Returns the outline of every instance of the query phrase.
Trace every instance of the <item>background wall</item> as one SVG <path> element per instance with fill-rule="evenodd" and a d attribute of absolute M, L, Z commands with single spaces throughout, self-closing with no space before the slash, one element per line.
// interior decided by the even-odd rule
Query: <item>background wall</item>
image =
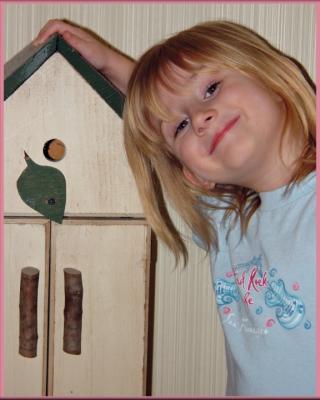
<path fill-rule="evenodd" d="M 152 44 L 182 29 L 203 21 L 214 19 L 227 19 L 241 23 L 252 28 L 265 37 L 274 45 L 295 58 L 305 66 L 311 77 L 315 80 L 315 5 L 308 3 L 296 4 L 287 2 L 266 4 L 252 3 L 203 3 L 199 2 L 173 3 L 101 3 L 62 3 L 31 4 L 15 3 L 5 4 L 5 59 L 8 60 L 31 41 L 49 18 L 65 18 L 92 29 L 116 47 L 135 58 L 139 56 Z M 190 253 L 190 262 L 186 269 L 179 267 L 174 269 L 174 259 L 160 243 L 158 247 L 158 258 L 156 272 L 156 287 L 153 366 L 153 395 L 183 395 L 187 396 L 204 395 L 223 395 L 226 379 L 223 336 L 217 317 L 209 270 L 209 263 L 203 251 L 197 249 L 190 239 L 190 232 L 176 215 L 172 212 L 174 218 L 187 240 Z"/>

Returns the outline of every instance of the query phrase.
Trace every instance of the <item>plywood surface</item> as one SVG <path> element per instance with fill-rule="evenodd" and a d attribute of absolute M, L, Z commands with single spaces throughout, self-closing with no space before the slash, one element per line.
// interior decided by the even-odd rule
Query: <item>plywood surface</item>
<path fill-rule="evenodd" d="M 4 276 L 5 281 L 4 286 L 4 322 L 6 328 L 4 332 L 4 379 L 5 383 L 4 394 L 10 396 L 40 396 L 46 393 L 46 360 L 47 332 L 46 325 L 47 321 L 48 269 L 48 223 L 21 223 L 9 221 L 5 226 L 5 256 L 4 263 L 5 267 Z M 38 334 L 37 353 L 36 358 L 25 358 L 18 353 L 19 347 L 19 298 L 21 269 L 28 266 L 32 266 L 40 271 L 39 277 L 37 319 Z"/>
<path fill-rule="evenodd" d="M 146 280 L 148 276 L 147 258 L 148 254 L 147 246 L 148 230 L 147 225 L 131 225 L 103 223 L 84 224 L 71 222 L 62 226 L 55 225 L 53 231 L 52 264 L 54 285 L 51 302 L 54 313 L 51 323 L 51 334 L 54 339 L 52 349 L 53 359 L 49 362 L 53 375 L 53 380 L 49 385 L 54 395 L 94 396 L 127 395 L 143 395 L 145 391 L 146 312 L 148 303 Z M 64 296 L 63 268 L 75 268 L 81 272 L 83 284 L 83 305 L 81 355 L 72 355 L 62 352 Z"/>

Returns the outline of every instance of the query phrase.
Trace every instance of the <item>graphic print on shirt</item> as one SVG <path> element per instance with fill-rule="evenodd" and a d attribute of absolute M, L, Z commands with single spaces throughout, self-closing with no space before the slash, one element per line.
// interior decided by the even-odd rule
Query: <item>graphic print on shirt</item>
<path fill-rule="evenodd" d="M 306 308 L 301 298 L 287 289 L 284 280 L 276 278 L 277 272 L 276 268 L 271 268 L 268 273 L 262 265 L 262 255 L 255 257 L 245 263 L 232 265 L 232 270 L 227 272 L 225 278 L 215 279 L 214 286 L 218 307 L 222 309 L 224 318 L 223 322 L 238 328 L 240 330 L 252 331 L 252 333 L 267 334 L 268 332 L 267 328 L 271 328 L 274 324 L 279 323 L 281 327 L 289 330 L 298 327 L 304 319 Z M 242 321 L 237 323 L 235 311 L 231 305 L 242 303 L 254 311 L 256 317 L 265 318 L 264 327 L 259 328 L 252 326 L 245 325 L 251 318 L 242 318 Z M 298 282 L 292 283 L 292 290 L 296 292 L 300 291 L 300 286 Z M 304 324 L 304 329 L 310 329 L 312 324 L 307 320 Z M 274 311 L 269 316 L 270 310 Z"/>
<path fill-rule="evenodd" d="M 233 302 L 234 301 L 239 301 L 240 297 L 238 289 L 236 283 L 232 282 L 229 282 L 223 279 L 220 279 L 216 281 L 215 285 L 215 289 L 217 301 L 218 306 L 229 304 Z"/>
<path fill-rule="evenodd" d="M 268 307 L 276 307 L 276 316 L 281 326 L 287 329 L 292 329 L 299 325 L 305 314 L 305 306 L 300 298 L 287 292 L 285 285 L 282 279 L 278 279 L 278 281 L 271 281 L 268 286 L 265 296 L 265 302 Z"/>

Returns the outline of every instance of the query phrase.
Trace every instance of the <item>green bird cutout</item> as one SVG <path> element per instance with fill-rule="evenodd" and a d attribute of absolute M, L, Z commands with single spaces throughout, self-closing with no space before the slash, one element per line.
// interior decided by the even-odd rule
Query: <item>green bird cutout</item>
<path fill-rule="evenodd" d="M 62 172 L 55 168 L 47 166 L 42 166 L 37 164 L 24 152 L 27 165 L 26 169 L 21 174 L 17 182 L 17 189 L 22 200 L 30 207 L 49 219 L 61 224 L 63 219 L 66 200 L 66 181 Z"/>

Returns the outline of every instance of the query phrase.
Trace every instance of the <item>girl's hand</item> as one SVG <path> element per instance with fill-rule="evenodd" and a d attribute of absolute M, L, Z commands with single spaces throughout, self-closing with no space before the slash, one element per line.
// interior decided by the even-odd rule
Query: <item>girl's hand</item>
<path fill-rule="evenodd" d="M 38 35 L 34 41 L 34 45 L 40 45 L 47 41 L 50 36 L 56 33 L 61 34 L 67 43 L 73 47 L 97 69 L 100 70 L 105 66 L 105 54 L 107 45 L 100 42 L 95 37 L 84 30 L 61 20 L 56 19 L 52 20 L 49 20 L 40 31 Z"/>
<path fill-rule="evenodd" d="M 114 85 L 124 93 L 126 93 L 127 87 L 134 65 L 134 61 L 125 55 L 114 49 L 100 38 L 92 32 L 61 20 L 56 19 L 47 21 L 33 42 L 35 46 L 40 45 L 47 41 L 50 36 L 57 33 L 63 36 L 64 40 L 80 53 L 87 61 L 114 83 Z"/>

